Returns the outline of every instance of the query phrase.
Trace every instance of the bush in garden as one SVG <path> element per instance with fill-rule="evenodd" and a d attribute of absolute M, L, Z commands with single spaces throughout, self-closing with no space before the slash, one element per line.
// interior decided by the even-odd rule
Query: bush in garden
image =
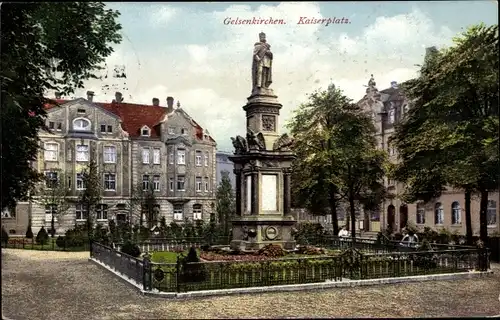
<path fill-rule="evenodd" d="M 120 251 L 133 257 L 139 257 L 141 254 L 140 248 L 135 244 L 130 241 L 126 241 L 122 246 Z"/>
<path fill-rule="evenodd" d="M 101 224 L 97 224 L 97 225 L 95 228 L 93 235 L 93 241 L 95 241 L 99 243 L 104 245 L 108 245 L 109 243 L 109 238 L 107 232 L 107 231 Z"/>
<path fill-rule="evenodd" d="M 144 226 L 140 226 L 139 233 L 139 241 L 141 241 L 148 240 L 150 237 L 150 229 Z"/>
<path fill-rule="evenodd" d="M 61 248 L 66 248 L 66 238 L 62 236 L 58 236 L 56 240 L 56 245 Z"/>
<path fill-rule="evenodd" d="M 181 239 L 183 235 L 183 230 L 182 226 L 181 226 L 175 222 L 171 222 L 170 227 L 170 236 L 174 239 Z"/>
<path fill-rule="evenodd" d="M 33 239 L 34 235 L 32 231 L 31 223 L 29 223 L 27 229 L 26 234 L 26 238 Z"/>
<path fill-rule="evenodd" d="M 71 229 L 66 231 L 65 236 L 66 243 L 66 247 L 80 247 L 84 246 L 85 243 L 88 242 L 88 235 L 86 231 L 81 227 L 77 227 L 73 229 Z"/>
<path fill-rule="evenodd" d="M 315 244 L 323 238 L 326 234 L 324 229 L 322 225 L 318 223 L 303 222 L 305 223 L 299 223 L 295 229 L 292 234 L 297 242 L 300 244 Z"/>
<path fill-rule="evenodd" d="M 115 243 L 120 241 L 119 236 L 118 229 L 115 221 L 113 220 L 109 220 L 108 226 L 110 234 L 111 242 Z"/>
<path fill-rule="evenodd" d="M 39 244 L 43 245 L 47 244 L 48 240 L 49 240 L 49 236 L 47 232 L 43 226 L 42 227 L 39 231 L 36 237 L 36 242 Z"/>
<path fill-rule="evenodd" d="M 286 252 L 281 246 L 272 244 L 269 244 L 259 250 L 257 254 L 271 258 L 275 258 L 282 257 L 286 255 Z"/>
<path fill-rule="evenodd" d="M 2 225 L 1 236 L 1 242 L 6 245 L 7 245 L 9 237 L 9 236 L 7 232 L 3 226 Z"/>
<path fill-rule="evenodd" d="M 186 257 L 181 258 L 181 263 L 182 267 L 181 278 L 183 282 L 203 282 L 206 278 L 206 274 L 205 265 L 201 264 L 196 249 L 193 247 L 191 247 Z"/>

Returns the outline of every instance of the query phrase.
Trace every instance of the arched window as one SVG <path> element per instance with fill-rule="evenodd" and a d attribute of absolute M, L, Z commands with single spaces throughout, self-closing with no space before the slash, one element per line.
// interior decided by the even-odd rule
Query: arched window
<path fill-rule="evenodd" d="M 417 224 L 425 224 L 425 208 L 423 204 L 419 203 L 418 205 L 417 203 L 416 221 Z"/>
<path fill-rule="evenodd" d="M 487 213 L 487 224 L 490 225 L 496 225 L 497 221 L 497 211 L 496 207 L 497 205 L 496 201 L 492 200 L 488 200 Z"/>
<path fill-rule="evenodd" d="M 444 224 L 444 210 L 442 204 L 439 202 L 435 204 L 435 223 L 436 225 L 440 225 Z"/>
<path fill-rule="evenodd" d="M 452 216 L 452 224 L 461 224 L 461 209 L 460 205 L 458 201 L 454 201 L 451 206 Z"/>
<path fill-rule="evenodd" d="M 150 128 L 146 125 L 141 128 L 141 136 L 145 137 L 149 137 L 150 135 Z"/>
<path fill-rule="evenodd" d="M 90 131 L 91 129 L 91 124 L 89 120 L 85 118 L 77 118 L 73 120 L 73 130 L 78 131 Z"/>

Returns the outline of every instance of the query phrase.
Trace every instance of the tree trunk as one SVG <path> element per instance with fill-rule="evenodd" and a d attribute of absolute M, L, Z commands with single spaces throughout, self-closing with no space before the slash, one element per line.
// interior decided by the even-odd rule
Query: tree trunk
<path fill-rule="evenodd" d="M 473 245 L 473 232 L 472 228 L 471 207 L 471 192 L 468 188 L 465 191 L 465 216 L 466 230 L 466 234 L 467 244 L 469 245 Z"/>
<path fill-rule="evenodd" d="M 51 227 L 50 234 L 51 232 L 51 237 L 54 238 L 55 234 L 55 226 L 54 215 L 52 212 L 51 217 Z"/>
<path fill-rule="evenodd" d="M 333 234 L 334 236 L 338 235 L 339 231 L 338 221 L 337 210 L 337 200 L 335 197 L 336 194 L 334 186 L 330 185 L 330 196 L 329 194 L 330 211 L 332 216 L 332 220 Z"/>
<path fill-rule="evenodd" d="M 354 245 L 356 235 L 355 234 L 356 230 L 355 225 L 356 220 L 355 217 L 356 212 L 355 211 L 355 204 L 354 199 L 351 195 L 349 198 L 350 213 L 351 223 L 351 234 L 352 242 Z"/>
<path fill-rule="evenodd" d="M 488 191 L 483 188 L 481 188 L 480 193 L 481 196 L 480 201 L 480 238 L 482 242 L 483 242 L 485 246 L 487 243 L 488 238 L 487 227 L 487 217 L 488 195 Z"/>

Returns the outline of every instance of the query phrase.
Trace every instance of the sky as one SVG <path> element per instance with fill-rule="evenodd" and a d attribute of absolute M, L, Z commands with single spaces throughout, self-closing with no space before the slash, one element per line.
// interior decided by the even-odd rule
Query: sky
<path fill-rule="evenodd" d="M 292 118 L 294 110 L 307 100 L 308 95 L 318 89 L 325 89 L 332 83 L 344 91 L 345 95 L 356 101 L 363 97 L 369 78 L 372 73 L 380 90 L 390 87 L 390 81 L 402 82 L 417 76 L 418 64 L 422 63 L 426 47 L 435 46 L 442 48 L 452 44 L 452 38 L 464 31 L 468 26 L 483 22 L 488 25 L 497 24 L 498 6 L 495 1 L 445 1 L 433 2 L 423 1 L 381 2 L 274 2 L 203 3 L 189 2 L 167 3 L 107 3 L 108 7 L 119 11 L 123 40 L 107 60 L 107 78 L 102 81 L 87 81 L 85 88 L 76 92 L 75 97 L 84 97 L 87 90 L 95 91 L 95 101 L 108 102 L 113 99 L 115 90 L 122 92 L 125 102 L 151 104 L 153 97 L 160 98 L 160 105 L 166 105 L 166 97 L 171 96 L 203 127 L 216 139 L 220 151 L 232 151 L 231 136 L 246 134 L 244 106 L 251 91 L 251 67 L 253 47 L 260 32 L 265 32 L 273 54 L 273 82 L 271 86 L 282 105 L 280 123 L 284 125 Z M 269 25 L 224 25 L 224 19 L 249 19 L 253 18 L 282 19 L 287 24 Z M 348 19 L 349 23 L 337 24 L 298 24 L 300 17 Z M 126 79 L 113 77 L 114 66 L 125 67 Z"/>

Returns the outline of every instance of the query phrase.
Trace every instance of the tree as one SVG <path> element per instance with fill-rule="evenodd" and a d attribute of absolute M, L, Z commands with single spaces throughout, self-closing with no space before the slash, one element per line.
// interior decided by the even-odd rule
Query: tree
<path fill-rule="evenodd" d="M 3 3 L 1 13 L 1 57 L 0 61 L 1 93 L 1 113 L 0 117 L 2 132 L 0 165 L 2 180 L 0 203 L 0 209 L 10 206 L 15 206 L 16 202 L 27 198 L 29 192 L 42 177 L 30 163 L 35 160 L 39 149 L 38 138 L 39 130 L 48 130 L 45 126 L 46 113 L 43 106 L 47 103 L 57 103 L 44 97 L 48 90 L 60 92 L 64 95 L 70 94 L 77 88 L 82 88 L 84 80 L 98 77 L 94 74 L 102 68 L 102 64 L 113 51 L 112 44 L 121 42 L 120 27 L 116 20 L 119 14 L 117 11 L 106 9 L 103 2 L 71 2 L 65 3 L 31 2 L 29 3 Z"/>
<path fill-rule="evenodd" d="M 97 163 L 94 159 L 90 159 L 90 161 L 86 169 L 82 173 L 82 179 L 85 189 L 80 193 L 79 198 L 79 203 L 83 205 L 85 209 L 86 215 L 86 225 L 88 231 L 92 230 L 95 219 L 95 212 L 98 205 L 101 201 L 102 190 L 101 177 Z"/>
<path fill-rule="evenodd" d="M 377 208 L 385 196 L 385 189 L 381 182 L 384 174 L 385 156 L 384 152 L 376 150 L 375 129 L 370 116 L 348 98 L 344 96 L 341 90 L 332 85 L 327 90 L 314 92 L 310 97 L 308 102 L 299 107 L 289 127 L 294 139 L 294 151 L 297 157 L 294 163 L 294 179 L 297 186 L 296 193 L 306 206 L 320 213 L 329 212 L 332 216 L 334 232 L 338 234 L 338 222 L 337 211 L 344 199 L 349 202 L 352 231 L 352 237 L 355 238 L 355 214 L 357 206 L 361 206 L 368 210 Z M 328 210 L 325 208 L 327 201 L 329 206 Z"/>
<path fill-rule="evenodd" d="M 153 184 L 151 180 L 149 180 L 146 186 L 141 182 L 139 182 L 132 194 L 132 196 L 129 202 L 129 206 L 131 210 L 132 215 L 135 216 L 139 215 L 139 225 L 142 227 L 144 224 L 144 216 L 146 216 L 147 223 L 149 230 L 157 223 L 159 215 L 159 204 L 158 204 Z"/>
<path fill-rule="evenodd" d="M 216 209 L 218 222 L 223 226 L 223 231 L 225 236 L 229 236 L 229 223 L 232 216 L 235 211 L 235 207 L 234 194 L 229 176 L 229 172 L 225 171 L 221 171 L 221 181 L 217 189 L 216 196 Z"/>
<path fill-rule="evenodd" d="M 487 239 L 487 214 L 488 192 L 498 188 L 500 174 L 499 170 L 498 141 L 499 124 L 498 113 L 498 75 L 496 71 L 499 65 L 498 48 L 498 25 L 486 27 L 482 24 L 471 27 L 460 36 L 454 39 L 455 45 L 436 54 L 433 59 L 423 66 L 419 77 L 408 82 L 404 86 L 406 94 L 414 103 L 405 120 L 397 127 L 394 142 L 402 160 L 394 172 L 394 176 L 407 184 L 409 197 L 428 199 L 439 196 L 445 185 L 463 189 L 466 197 L 466 213 L 467 235 L 470 244 L 472 237 L 470 201 L 472 194 L 480 194 L 480 238 L 484 243 Z"/>
<path fill-rule="evenodd" d="M 71 205 L 70 203 L 71 191 L 67 182 L 66 175 L 61 170 L 57 170 L 50 173 L 50 175 L 46 177 L 46 181 L 41 186 L 39 190 L 39 195 L 37 201 L 45 210 L 46 213 L 50 211 L 51 217 L 51 226 L 49 232 L 53 238 L 55 235 L 55 218 L 59 219 L 67 213 Z"/>

